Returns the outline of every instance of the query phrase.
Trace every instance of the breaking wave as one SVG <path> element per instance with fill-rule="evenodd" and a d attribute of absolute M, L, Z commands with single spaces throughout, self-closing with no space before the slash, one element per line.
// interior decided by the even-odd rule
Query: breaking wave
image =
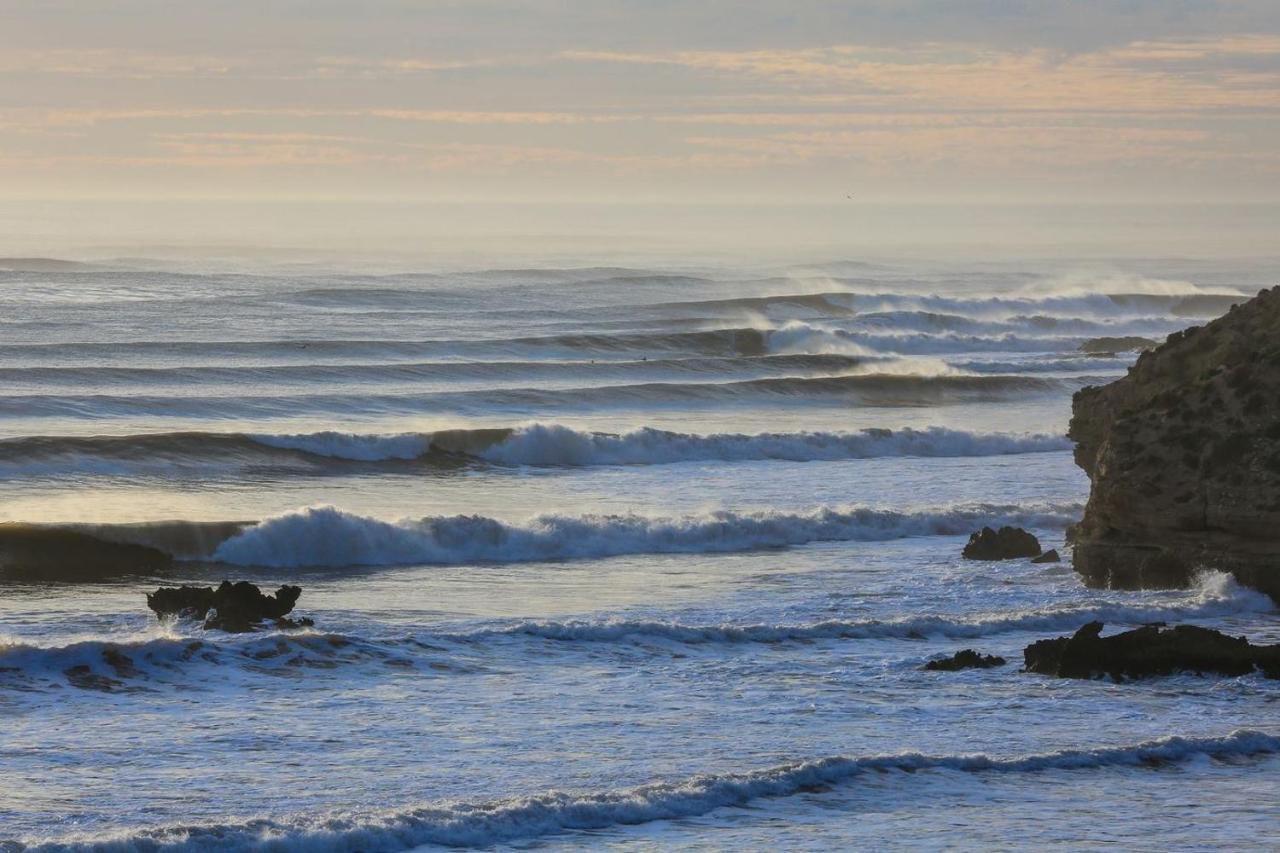
<path fill-rule="evenodd" d="M 81 689 L 104 692 L 137 691 L 168 682 L 190 683 L 192 670 L 212 665 L 224 669 L 218 683 L 226 684 L 230 672 L 291 678 L 312 671 L 362 664 L 399 670 L 427 667 L 437 671 L 456 668 L 424 652 L 416 642 L 378 642 L 334 634 L 306 633 L 277 634 L 211 638 L 166 636 L 128 641 L 86 640 L 52 648 L 0 641 L 0 687 L 21 690 L 36 690 L 68 684 Z"/>
<path fill-rule="evenodd" d="M 210 556 L 215 561 L 237 565 L 285 568 L 436 564 L 500 563 L 609 557 L 629 554 L 733 552 L 785 547 L 823 541 L 877 541 L 911 537 L 968 533 L 975 525 L 999 523 L 1060 529 L 1078 518 L 1079 503 L 1028 508 L 981 504 L 933 512 L 904 512 L 858 507 L 822 507 L 806 512 L 757 511 L 751 512 L 724 511 L 676 517 L 652 517 L 637 515 L 542 515 L 519 524 L 482 516 L 432 517 L 392 522 L 348 513 L 331 506 L 309 507 L 261 521 L 222 542 Z"/>
<path fill-rule="evenodd" d="M 940 428 L 888 430 L 870 429 L 857 432 L 823 432 L 695 435 L 645 428 L 619 434 L 585 432 L 558 425 L 535 424 L 515 429 L 507 438 L 477 453 L 486 460 L 517 465 L 562 465 L 566 466 L 656 464 L 690 461 L 724 461 L 767 460 L 808 461 L 907 456 L 937 457 L 1002 455 L 1067 450 L 1072 444 L 1063 436 L 986 434 Z"/>
<path fill-rule="evenodd" d="M 442 430 L 428 433 L 367 434 L 330 431 L 296 434 L 183 432 L 112 436 L 50 436 L 0 440 L 0 476 L 107 475 L 146 475 L 184 467 L 287 468 L 299 473 L 343 473 L 364 462 L 385 468 L 400 463 L 454 467 L 464 463 L 535 466 L 645 465 L 692 461 L 750 461 L 755 460 L 822 461 L 899 456 L 940 457 L 989 456 L 1066 450 L 1072 445 L 1061 435 L 980 433 L 942 428 L 749 434 L 691 434 L 645 427 L 618 434 L 580 430 L 557 424 L 534 423 L 512 428 Z"/>
<path fill-rule="evenodd" d="M 826 541 L 881 541 L 918 536 L 959 535 L 985 524 L 1007 524 L 1060 529 L 1078 518 L 1083 505 L 1073 503 L 1020 506 L 976 504 L 935 511 L 903 512 L 862 507 L 820 507 L 806 512 L 726 511 L 671 517 L 632 515 L 540 515 L 520 524 L 483 516 L 438 516 L 390 521 L 353 514 L 332 506 L 312 506 L 259 521 L 170 521 L 117 524 L 0 524 L 0 574 L 54 581 L 153 573 L 172 560 L 281 568 L 507 563 L 602 558 L 633 554 L 722 553 L 787 547 Z"/>
<path fill-rule="evenodd" d="M 489 801 L 440 803 L 398 812 L 287 818 L 262 818 L 239 823 L 179 825 L 108 837 L 80 836 L 25 848 L 29 851 L 108 849 L 131 851 L 231 849 L 258 850 L 403 850 L 425 845 L 477 847 L 577 830 L 590 830 L 699 816 L 720 808 L 741 807 L 760 799 L 785 797 L 851 782 L 866 774 L 902 773 L 902 784 L 910 784 L 911 773 L 941 770 L 973 774 L 1022 773 L 1156 767 L 1201 757 L 1224 759 L 1269 755 L 1280 752 L 1280 737 L 1258 731 L 1240 729 L 1219 737 L 1166 737 L 1130 745 L 1089 747 L 1013 757 L 982 754 L 931 755 L 915 752 L 861 756 L 832 756 L 743 772 L 709 773 L 627 789 L 590 792 L 556 791 Z"/>
<path fill-rule="evenodd" d="M 1073 632 L 1086 622 L 1101 621 L 1114 626 L 1211 619 L 1274 612 L 1275 605 L 1265 594 L 1239 587 L 1228 574 L 1206 573 L 1195 591 L 1165 604 L 1141 605 L 1121 602 L 969 616 L 924 615 L 892 620 L 831 620 L 806 624 L 703 624 L 650 620 L 523 621 L 467 630 L 430 629 L 405 636 L 374 638 L 306 631 L 235 636 L 198 632 L 193 636 L 155 636 L 129 640 L 83 640 L 59 646 L 38 646 L 0 639 L 0 688 L 31 691 L 69 686 L 101 692 L 137 691 L 165 684 L 186 685 L 198 681 L 205 666 L 223 669 L 218 682 L 261 676 L 291 678 L 342 667 L 363 666 L 375 672 L 470 673 L 481 670 L 486 652 L 496 652 L 505 660 L 510 644 L 550 643 L 642 647 L 663 644 L 716 647 L 822 641 L 918 639 L 973 639 L 1014 632 Z M 528 651 L 541 654 L 534 645 Z"/>

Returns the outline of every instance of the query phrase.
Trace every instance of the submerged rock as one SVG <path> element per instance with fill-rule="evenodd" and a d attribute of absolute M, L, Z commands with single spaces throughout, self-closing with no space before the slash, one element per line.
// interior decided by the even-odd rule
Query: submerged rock
<path fill-rule="evenodd" d="M 1125 336 L 1121 337 L 1100 337 L 1087 340 L 1079 345 L 1079 351 L 1090 354 L 1098 354 L 1113 355 L 1118 353 L 1145 350 L 1156 346 L 1158 342 L 1146 338 L 1134 336 Z"/>
<path fill-rule="evenodd" d="M 1031 562 L 1039 564 L 1050 563 L 1057 563 L 1062 561 L 1059 553 L 1056 549 L 1051 549 L 1034 558 Z"/>
<path fill-rule="evenodd" d="M 1005 665 L 1007 661 L 1002 657 L 991 655 L 984 655 L 972 649 L 964 649 L 949 657 L 942 658 L 928 661 L 922 668 L 931 671 L 956 671 L 971 668 L 991 668 Z"/>
<path fill-rule="evenodd" d="M 1156 624 L 1102 638 L 1103 622 L 1092 622 L 1083 626 L 1073 636 L 1037 641 L 1024 649 L 1025 669 L 1030 672 L 1069 678 L 1091 678 L 1108 675 L 1116 681 L 1186 672 L 1199 674 L 1212 673 L 1230 676 L 1246 675 L 1260 668 L 1269 678 L 1280 678 L 1280 645 L 1254 647 L 1243 637 L 1233 637 L 1214 630 L 1188 625 L 1169 628 Z"/>
<path fill-rule="evenodd" d="M 980 531 L 972 534 L 962 553 L 964 559 L 977 560 L 1002 560 L 1038 556 L 1041 552 L 1041 546 L 1034 535 L 1020 528 L 1006 526 L 996 530 L 986 526 Z"/>
<path fill-rule="evenodd" d="M 204 628 L 247 633 L 269 620 L 279 627 L 291 628 L 311 626 L 313 622 L 309 619 L 294 620 L 285 618 L 293 608 L 302 591 L 298 586 L 281 586 L 274 595 L 266 595 L 255 585 L 246 581 L 233 583 L 224 580 L 218 588 L 186 586 L 171 588 L 161 588 L 147 596 L 147 604 L 159 617 L 177 616 L 204 620 Z"/>
<path fill-rule="evenodd" d="M 1074 567 L 1090 585 L 1116 588 L 1185 587 L 1201 567 L 1230 571 L 1242 583 L 1264 590 L 1280 601 L 1280 288 L 1272 288 L 1205 326 L 1172 334 L 1159 348 L 1142 354 L 1126 377 L 1103 387 L 1086 388 L 1075 395 L 1069 436 L 1076 442 L 1075 461 L 1089 475 L 1092 487 L 1084 518 L 1075 530 Z"/>

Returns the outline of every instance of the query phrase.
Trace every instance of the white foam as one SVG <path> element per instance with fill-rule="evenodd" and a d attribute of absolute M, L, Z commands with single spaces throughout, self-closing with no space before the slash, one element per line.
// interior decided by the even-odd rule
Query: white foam
<path fill-rule="evenodd" d="M 870 350 L 847 337 L 839 331 L 824 328 L 798 320 L 792 320 L 778 327 L 764 330 L 768 352 L 775 354 L 834 354 L 854 356 L 863 356 L 871 354 Z"/>
<path fill-rule="evenodd" d="M 97 689 L 113 690 L 137 681 L 165 681 L 188 678 L 192 670 L 204 666 L 228 666 L 246 673 L 276 666 L 296 673 L 299 666 L 318 665 L 328 668 L 340 663 L 379 662 L 394 658 L 405 659 L 396 644 L 308 631 L 227 635 L 217 632 L 203 632 L 196 628 L 193 636 L 166 635 L 140 639 L 80 639 L 60 645 L 40 646 L 10 638 L 0 644 L 0 686 L 14 686 L 27 690 L 47 687 L 62 689 L 77 669 Z M 221 674 L 220 680 L 225 682 L 229 676 Z"/>
<path fill-rule="evenodd" d="M 902 772 L 901 783 L 910 785 L 911 773 L 939 770 L 966 773 L 1036 773 L 1125 767 L 1140 768 L 1185 761 L 1203 756 L 1226 758 L 1280 753 L 1280 737 L 1258 731 L 1236 730 L 1223 737 L 1167 737 L 1130 745 L 1072 749 L 1014 757 L 973 754 L 934 755 L 912 752 L 867 756 L 834 756 L 743 772 L 709 773 L 622 790 L 577 793 L 561 791 L 472 803 L 450 802 L 397 812 L 289 818 L 264 818 L 238 823 L 176 826 L 108 836 L 80 836 L 25 848 L 32 853 L 59 850 L 231 850 L 315 851 L 404 850 L 423 845 L 476 847 L 576 830 L 590 830 L 699 816 L 725 807 L 740 807 L 759 799 L 787 797 L 807 790 L 850 782 L 864 774 Z"/>
<path fill-rule="evenodd" d="M 829 621 L 801 625 L 731 624 L 692 625 L 673 622 L 629 620 L 587 621 L 527 621 L 506 627 L 444 637 L 450 639 L 474 642 L 503 637 L 529 637 L 555 641 L 640 644 L 657 641 L 696 644 L 776 643 L 797 641 L 939 637 L 963 640 L 1010 632 L 1072 632 L 1091 620 L 1118 625 L 1139 625 L 1153 622 L 1207 619 L 1249 613 L 1271 613 L 1276 606 L 1267 595 L 1239 586 L 1230 575 L 1213 571 L 1201 577 L 1196 588 L 1179 602 L 1162 605 L 1136 605 L 1117 602 L 1103 602 L 1087 607 L 1058 607 L 970 617 L 924 615 L 895 620 Z"/>

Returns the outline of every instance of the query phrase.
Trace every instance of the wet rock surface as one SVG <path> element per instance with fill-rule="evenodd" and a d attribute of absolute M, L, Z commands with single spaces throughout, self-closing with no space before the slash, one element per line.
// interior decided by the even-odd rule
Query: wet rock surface
<path fill-rule="evenodd" d="M 1242 583 L 1264 590 L 1280 601 L 1280 288 L 1271 288 L 1207 325 L 1175 333 L 1156 349 L 1141 355 L 1127 376 L 1106 386 L 1086 388 L 1075 395 L 1069 436 L 1076 442 L 1075 461 L 1091 478 L 1091 491 L 1084 517 L 1075 530 L 1074 566 L 1090 585 L 1115 588 L 1184 587 L 1202 567 L 1229 571 Z"/>
<path fill-rule="evenodd" d="M 1041 546 L 1034 535 L 1020 528 L 1005 526 L 997 530 L 987 527 L 972 534 L 962 553 L 964 559 L 989 561 L 1033 557 L 1041 555 Z"/>
<path fill-rule="evenodd" d="M 928 661 L 921 669 L 931 671 L 956 671 L 973 668 L 990 668 L 1002 666 L 1007 663 L 1005 658 L 993 655 L 984 655 L 972 649 L 964 649 L 948 657 Z"/>
<path fill-rule="evenodd" d="M 1280 678 L 1280 646 L 1252 645 L 1244 638 L 1197 626 L 1183 625 L 1169 628 L 1157 623 L 1106 637 L 1101 636 L 1103 622 L 1090 622 L 1071 636 L 1037 641 L 1024 649 L 1025 671 L 1060 677 L 1083 678 L 1109 677 L 1117 681 L 1183 673 L 1241 676 L 1260 670 L 1270 678 Z"/>
<path fill-rule="evenodd" d="M 1054 563 L 1061 562 L 1061 557 L 1059 553 L 1056 549 L 1051 549 L 1034 558 L 1031 562 L 1039 564 Z"/>
<path fill-rule="evenodd" d="M 251 631 L 267 623 L 284 628 L 308 627 L 314 623 L 309 619 L 287 619 L 287 614 L 291 612 L 302 592 L 299 586 L 282 585 L 273 595 L 266 595 L 255 585 L 246 581 L 237 582 L 223 581 L 218 588 L 189 586 L 161 588 L 147 596 L 148 607 L 160 617 L 172 616 L 204 620 L 204 628 L 241 633 Z"/>

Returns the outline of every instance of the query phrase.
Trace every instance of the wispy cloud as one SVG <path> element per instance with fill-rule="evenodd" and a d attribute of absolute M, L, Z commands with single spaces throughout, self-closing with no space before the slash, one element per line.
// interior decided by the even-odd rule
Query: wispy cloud
<path fill-rule="evenodd" d="M 940 177 L 982 188 L 1079 185 L 1091 190 L 1151 186 L 1191 176 L 1213 191 L 1227 185 L 1274 194 L 1280 141 L 1280 34 L 1227 32 L 1179 38 L 1154 29 L 1142 37 L 1078 48 L 1037 41 L 1033 46 L 968 38 L 861 41 L 833 31 L 828 41 L 752 38 L 753 46 L 670 47 L 625 46 L 629 41 L 581 38 L 573 48 L 484 43 L 416 49 L 402 40 L 384 51 L 287 48 L 154 52 L 139 48 L 22 47 L 0 53 L 0 181 L 31 181 L 32 172 L 111 179 L 113 165 L 129 170 L 128 183 L 150 180 L 162 188 L 177 175 L 190 184 L 261 186 L 292 175 L 410 190 L 451 181 L 464 188 L 475 176 L 521 175 L 555 189 L 594 186 L 602 177 L 637 186 L 708 184 L 762 187 L 761 192 L 821 193 L 834 173 L 886 187 Z"/>
<path fill-rule="evenodd" d="M 1125 47 L 1084 54 L 1065 54 L 1044 50 L 1011 52 L 964 45 L 928 44 L 893 50 L 853 45 L 788 50 L 692 51 L 665 53 L 634 53 L 599 51 L 568 51 L 562 55 L 568 61 L 675 67 L 730 78 L 749 77 L 807 94 L 836 95 L 849 104 L 959 109 L 1038 110 L 1070 109 L 1087 110 L 1181 111 L 1226 108 L 1273 109 L 1280 106 L 1280 38 L 1255 36 L 1191 42 L 1138 42 Z M 1247 73 L 1207 61 L 1223 57 L 1269 57 L 1278 60 L 1274 65 Z M 1199 60 L 1203 68 L 1188 70 L 1185 63 Z M 1162 68 L 1159 63 L 1177 60 L 1178 68 Z"/>

